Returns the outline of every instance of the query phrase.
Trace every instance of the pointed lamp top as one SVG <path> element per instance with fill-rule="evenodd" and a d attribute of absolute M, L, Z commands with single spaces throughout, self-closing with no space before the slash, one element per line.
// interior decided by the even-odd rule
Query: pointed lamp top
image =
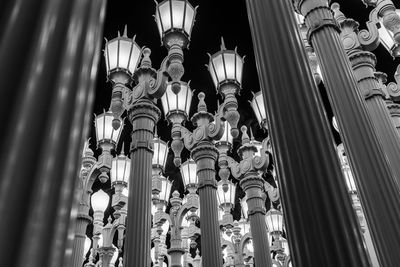
<path fill-rule="evenodd" d="M 221 37 L 221 51 L 226 50 L 226 49 L 223 37 Z"/>
<path fill-rule="evenodd" d="M 129 37 L 127 35 L 127 25 L 125 24 L 124 28 L 123 37 L 127 37 L 125 38 Z"/>

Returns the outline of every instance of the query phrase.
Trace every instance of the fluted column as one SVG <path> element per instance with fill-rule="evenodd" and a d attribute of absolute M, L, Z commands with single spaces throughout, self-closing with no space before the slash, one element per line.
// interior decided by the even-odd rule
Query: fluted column
<path fill-rule="evenodd" d="M 129 192 L 126 231 L 126 236 L 124 252 L 125 256 L 124 266 L 131 267 L 141 266 L 146 267 L 150 266 L 151 262 L 150 254 L 151 246 L 151 211 L 152 167 L 153 147 L 154 127 L 160 116 L 160 111 L 151 100 L 142 99 L 135 103 L 129 111 L 129 118 L 133 128 L 132 134 L 131 153 L 131 172 L 129 182 Z"/>
<path fill-rule="evenodd" d="M 255 173 L 254 172 L 250 172 L 246 174 L 242 180 L 240 180 L 240 185 L 246 193 L 248 208 L 248 215 L 250 223 L 251 231 L 254 244 L 254 251 L 255 263 L 258 266 L 272 266 L 272 263 L 270 253 L 268 253 L 270 247 L 268 243 L 268 233 L 266 224 L 265 219 L 266 210 L 265 209 L 265 201 L 263 197 L 262 198 L 264 180 Z"/>
<path fill-rule="evenodd" d="M 339 30 L 332 11 L 327 5 L 327 1 L 321 0 L 295 0 L 295 6 L 305 17 L 305 23 L 309 29 L 308 37 L 319 59 L 326 87 L 331 104 L 339 125 L 341 135 L 353 170 L 361 201 L 364 207 L 366 216 L 377 253 L 379 262 L 383 266 L 396 266 L 400 260 L 400 253 L 396 252 L 400 244 L 400 231 L 395 222 L 400 221 L 400 196 L 396 174 L 390 167 L 388 157 L 385 153 L 372 124 L 358 87 L 357 82 L 339 36 Z M 379 117 L 375 119 L 384 120 Z"/>
<path fill-rule="evenodd" d="M 214 146 L 211 141 L 200 141 L 196 147 L 192 150 L 191 155 L 197 165 L 197 173 L 199 182 L 200 213 L 201 217 L 200 221 L 201 235 L 202 266 L 206 267 L 218 267 L 222 266 L 223 260 L 222 262 L 220 239 L 218 216 L 218 207 L 216 191 L 217 186 L 215 176 L 215 165 L 218 155 L 218 151 Z"/>
<path fill-rule="evenodd" d="M 2 91 L 0 102 L 0 110 L 2 114 L 8 114 L 0 119 L 2 127 L 0 143 L 0 212 L 5 215 L 0 221 L 0 248 L 3 266 L 24 266 L 28 264 L 33 267 L 71 266 L 71 252 L 74 234 L 74 223 L 78 210 L 77 197 L 74 193 L 82 145 L 88 133 L 94 94 L 94 81 L 97 71 L 106 1 L 102 0 L 96 1 L 83 0 L 59 1 L 1 0 L 0 27 L 2 33 L 0 48 Z M 14 68 L 5 66 L 16 66 L 18 71 Z"/>
<path fill-rule="evenodd" d="M 368 49 L 368 45 L 374 44 L 378 41 L 379 35 L 370 31 L 368 36 L 366 30 L 359 32 L 358 28 L 359 24 L 354 20 L 346 17 L 340 10 L 339 4 L 333 3 L 332 7 L 336 21 L 338 22 L 341 28 L 340 37 L 351 64 L 351 66 L 355 75 L 358 85 L 354 90 L 359 90 L 359 94 L 365 99 L 362 102 L 366 107 L 376 134 L 380 141 L 389 161 L 391 169 L 393 170 L 398 185 L 400 185 L 400 165 L 398 161 L 400 157 L 400 140 L 393 124 L 383 96 L 382 85 L 376 76 L 387 76 L 376 72 L 375 68 L 377 60 L 374 54 L 368 51 L 363 51 Z"/>
<path fill-rule="evenodd" d="M 92 221 L 91 217 L 89 215 L 82 213 L 78 213 L 75 230 L 75 237 L 73 242 L 72 251 L 72 262 L 71 266 L 74 267 L 82 267 L 82 266 L 84 259 L 84 248 L 86 236 L 86 231 L 87 227 Z"/>
<path fill-rule="evenodd" d="M 328 267 L 347 266 L 356 267 L 369 265 L 369 260 L 363 245 L 362 236 L 348 194 L 336 153 L 332 144 L 332 138 L 317 88 L 312 75 L 295 20 L 292 8 L 289 1 L 246 0 L 247 8 L 261 88 L 266 106 L 271 137 L 278 174 L 287 233 L 294 266 L 324 266 Z"/>

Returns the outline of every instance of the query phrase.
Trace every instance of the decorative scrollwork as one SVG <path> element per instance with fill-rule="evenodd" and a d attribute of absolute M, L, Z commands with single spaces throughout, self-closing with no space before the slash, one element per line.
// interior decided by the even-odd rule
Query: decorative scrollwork
<path fill-rule="evenodd" d="M 240 177 L 242 174 L 240 166 L 241 165 L 232 158 L 228 156 L 227 155 L 227 159 L 228 165 L 231 171 L 233 177 L 237 179 L 240 178 Z"/>

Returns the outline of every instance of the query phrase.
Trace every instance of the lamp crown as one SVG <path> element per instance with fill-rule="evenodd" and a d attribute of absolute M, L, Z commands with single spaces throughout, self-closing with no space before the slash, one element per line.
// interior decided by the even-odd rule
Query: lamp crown
<path fill-rule="evenodd" d="M 225 43 L 223 37 L 221 37 L 221 51 L 226 50 L 226 48 Z"/>
<path fill-rule="evenodd" d="M 207 112 L 207 106 L 204 100 L 205 98 L 205 94 L 202 92 L 201 91 L 198 95 L 199 102 L 198 105 L 198 112 Z"/>
<path fill-rule="evenodd" d="M 248 144 L 250 143 L 250 139 L 247 133 L 247 127 L 243 125 L 241 128 L 242 134 L 242 145 Z"/>
<path fill-rule="evenodd" d="M 152 67 L 152 63 L 150 57 L 151 53 L 151 49 L 150 49 L 146 47 L 146 48 L 143 49 L 143 56 L 140 67 L 143 68 L 150 68 Z"/>

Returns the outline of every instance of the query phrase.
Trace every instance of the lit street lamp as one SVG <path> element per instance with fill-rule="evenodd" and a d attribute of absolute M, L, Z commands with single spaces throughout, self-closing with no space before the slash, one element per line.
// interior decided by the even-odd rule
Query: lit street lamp
<path fill-rule="evenodd" d="M 223 107 L 225 119 L 228 121 L 231 127 L 231 133 L 233 137 L 237 137 L 239 133 L 237 126 L 240 116 L 237 110 L 238 106 L 237 100 L 235 95 L 239 93 L 241 89 L 243 65 L 244 59 L 234 50 L 227 50 L 224 43 L 224 41 L 221 37 L 221 50 L 210 57 L 210 61 L 208 67 L 215 86 L 218 92 L 223 96 L 224 100 Z"/>

